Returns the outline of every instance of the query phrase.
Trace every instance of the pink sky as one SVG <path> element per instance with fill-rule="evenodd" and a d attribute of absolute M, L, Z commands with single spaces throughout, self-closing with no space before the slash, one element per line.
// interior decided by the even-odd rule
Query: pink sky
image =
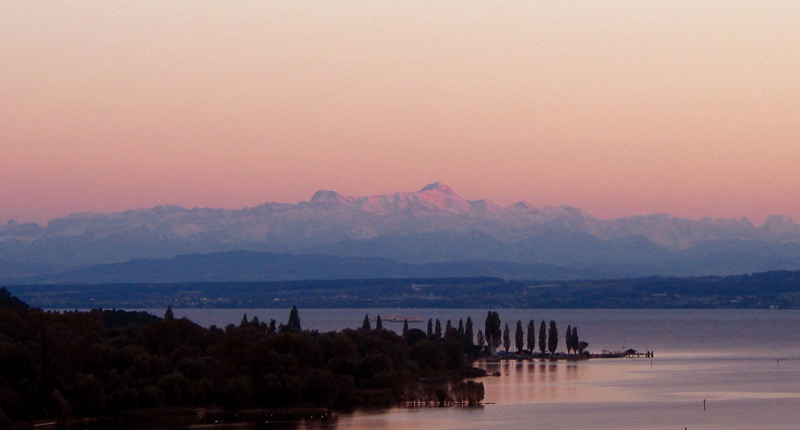
<path fill-rule="evenodd" d="M 157 0 L 122 2 L 8 1 L 0 6 L 0 221 L 44 221 L 78 211 L 108 212 L 166 204 L 199 207 L 241 208 L 270 201 L 291 202 L 306 200 L 318 189 L 332 189 L 347 195 L 367 195 L 416 190 L 433 181 L 442 181 L 468 199 L 486 198 L 504 205 L 523 199 L 536 206 L 569 204 L 603 218 L 663 212 L 683 217 L 747 217 L 760 224 L 771 213 L 800 216 L 800 1 L 724 0 L 608 1 L 250 1 L 222 2 Z"/>

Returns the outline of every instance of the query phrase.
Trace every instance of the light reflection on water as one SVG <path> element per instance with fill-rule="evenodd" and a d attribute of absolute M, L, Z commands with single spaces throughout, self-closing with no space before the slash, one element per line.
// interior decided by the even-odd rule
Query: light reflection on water
<path fill-rule="evenodd" d="M 620 388 L 620 381 L 634 377 L 629 371 L 620 366 L 602 365 L 598 360 L 577 362 L 532 360 L 534 361 L 506 361 L 499 363 L 478 363 L 479 367 L 485 368 L 491 374 L 497 371 L 501 373 L 500 377 L 483 378 L 487 401 L 500 404 L 573 402 L 588 402 L 635 401 L 636 397 L 628 390 Z"/>
<path fill-rule="evenodd" d="M 582 428 L 601 429 L 792 429 L 800 424 L 800 345 L 796 334 L 800 329 L 800 311 L 695 310 L 499 310 L 504 321 L 554 319 L 561 325 L 578 325 L 582 340 L 587 340 L 592 351 L 625 347 L 655 351 L 654 359 L 598 359 L 576 362 L 558 361 L 507 362 L 482 364 L 490 373 L 499 369 L 501 376 L 482 379 L 486 389 L 485 406 L 476 408 L 397 408 L 386 411 L 362 411 L 338 414 L 338 419 L 327 422 L 305 421 L 294 424 L 300 429 L 386 429 L 421 430 L 444 429 L 526 429 L 533 428 L 566 429 Z M 300 309 L 303 327 L 325 331 L 359 326 L 365 314 L 398 314 L 457 321 L 471 315 L 477 330 L 482 328 L 486 310 L 396 309 Z M 238 323 L 243 313 L 265 320 L 269 318 L 285 321 L 289 310 L 225 310 L 175 309 L 176 317 L 186 316 L 204 325 Z M 402 325 L 385 324 L 389 329 L 400 329 Z"/>
<path fill-rule="evenodd" d="M 380 416 L 359 413 L 339 416 L 336 429 L 411 429 L 428 430 L 434 428 L 467 429 L 521 429 L 538 428 L 561 429 L 587 428 L 596 429 L 755 429 L 784 429 L 797 428 L 800 421 L 800 361 L 780 362 L 761 358 L 737 359 L 712 354 L 704 358 L 696 357 L 686 359 L 676 356 L 659 359 L 596 359 L 578 362 L 520 361 L 480 364 L 490 372 L 500 371 L 502 376 L 483 378 L 486 389 L 486 405 L 479 408 L 450 408 L 394 409 Z"/>

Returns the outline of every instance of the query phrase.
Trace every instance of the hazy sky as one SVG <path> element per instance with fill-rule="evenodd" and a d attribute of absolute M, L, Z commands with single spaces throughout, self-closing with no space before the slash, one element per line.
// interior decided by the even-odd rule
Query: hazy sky
<path fill-rule="evenodd" d="M 468 199 L 488 198 L 503 206 L 523 199 L 536 206 L 569 204 L 604 218 L 659 212 L 685 217 L 747 217 L 759 223 L 771 212 L 800 218 L 800 2 L 795 0 L 535 1 L 176 1 L 66 2 L 8 0 L 0 5 L 0 221 L 44 221 L 78 211 L 115 211 L 166 204 L 207 207 L 241 208 L 269 201 L 297 202 L 323 187 L 353 196 L 416 190 L 433 181 L 442 181 Z"/>

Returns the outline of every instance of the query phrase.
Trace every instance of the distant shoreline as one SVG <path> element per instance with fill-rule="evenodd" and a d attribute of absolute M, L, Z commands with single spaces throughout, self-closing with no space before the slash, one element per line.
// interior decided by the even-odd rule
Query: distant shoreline
<path fill-rule="evenodd" d="M 659 277 L 597 280 L 553 281 L 512 281 L 499 278 L 399 278 L 248 282 L 143 283 L 6 285 L 7 289 L 31 305 L 45 309 L 116 308 L 131 309 L 164 308 L 169 305 L 175 308 L 233 309 L 242 308 L 284 309 L 296 305 L 305 309 L 391 308 L 396 309 L 434 308 L 441 309 L 483 308 L 488 309 L 711 309 L 800 309 L 800 272 L 778 271 L 726 277 L 665 278 Z"/>

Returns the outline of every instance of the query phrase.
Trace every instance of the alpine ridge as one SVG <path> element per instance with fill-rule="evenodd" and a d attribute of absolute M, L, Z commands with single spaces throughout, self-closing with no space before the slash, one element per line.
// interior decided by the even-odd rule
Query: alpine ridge
<path fill-rule="evenodd" d="M 331 190 L 318 190 L 309 200 L 296 203 L 267 203 L 239 210 L 164 206 L 113 213 L 77 213 L 50 221 L 46 226 L 10 221 L 0 228 L 0 266 L 16 273 L 35 273 L 139 259 L 171 258 L 179 255 L 234 251 L 249 251 L 387 258 L 406 263 L 461 261 L 501 261 L 525 264 L 548 264 L 578 270 L 592 270 L 603 276 L 628 275 L 720 275 L 766 270 L 800 269 L 800 226 L 787 216 L 773 215 L 761 226 L 754 226 L 747 218 L 690 220 L 657 213 L 602 221 L 580 209 L 567 206 L 537 207 L 524 201 L 501 207 L 488 200 L 467 200 L 444 184 L 436 181 L 416 191 L 361 197 L 346 196 Z"/>

